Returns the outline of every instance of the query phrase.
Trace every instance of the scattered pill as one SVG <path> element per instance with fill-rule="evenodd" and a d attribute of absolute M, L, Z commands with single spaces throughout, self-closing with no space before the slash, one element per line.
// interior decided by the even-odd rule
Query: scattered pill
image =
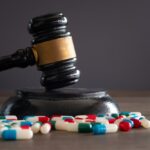
<path fill-rule="evenodd" d="M 47 122 L 51 119 L 49 117 L 45 116 L 26 116 L 25 115 L 24 120 L 28 121 L 35 122 L 39 121 L 43 123 Z"/>
<path fill-rule="evenodd" d="M 43 134 L 48 134 L 50 132 L 51 128 L 51 124 L 49 123 L 46 123 L 42 124 L 42 125 L 40 129 L 40 132 Z"/>
<path fill-rule="evenodd" d="M 78 115 L 74 117 L 73 116 L 61 115 L 53 115 L 51 118 L 46 116 L 26 116 L 25 115 L 24 120 L 17 120 L 17 117 L 14 115 L 0 116 L 0 138 L 4 139 L 5 140 L 18 140 L 31 139 L 35 133 L 47 134 L 52 130 L 59 130 L 71 132 L 86 133 L 94 132 L 92 133 L 95 135 L 102 135 L 108 133 L 115 133 L 119 130 L 120 131 L 129 131 L 133 128 L 150 128 L 150 121 L 143 116 L 140 112 L 120 112 L 119 114 L 115 113 L 102 114 L 94 115 L 96 114 Z"/>
<path fill-rule="evenodd" d="M 42 124 L 41 122 L 35 122 L 31 127 L 31 129 L 33 132 L 35 134 L 39 132 Z"/>
<path fill-rule="evenodd" d="M 1 137 L 2 135 L 2 139 L 7 140 L 22 140 L 31 139 L 33 137 L 33 133 L 31 129 L 7 129 L 9 130 L 5 130 L 3 131 Z"/>
<path fill-rule="evenodd" d="M 141 122 L 142 127 L 146 128 L 150 128 L 150 121 L 147 119 L 142 119 Z"/>
<path fill-rule="evenodd" d="M 119 129 L 122 131 L 128 131 L 132 129 L 130 128 L 132 128 L 130 123 L 126 121 L 123 121 L 119 123 Z"/>

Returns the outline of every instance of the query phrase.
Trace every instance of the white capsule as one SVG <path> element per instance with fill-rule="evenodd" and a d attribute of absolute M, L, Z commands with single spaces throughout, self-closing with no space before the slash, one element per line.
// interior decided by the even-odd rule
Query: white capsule
<path fill-rule="evenodd" d="M 0 116 L 0 120 L 17 120 L 17 116 L 13 115 L 8 115 L 4 116 Z"/>
<path fill-rule="evenodd" d="M 51 125 L 49 123 L 45 123 L 41 126 L 40 131 L 42 134 L 48 134 L 49 133 L 51 129 Z"/>
<path fill-rule="evenodd" d="M 68 122 L 66 122 L 62 120 L 57 120 L 55 124 L 55 129 L 57 130 L 61 130 L 66 131 L 67 125 L 68 127 Z"/>
<path fill-rule="evenodd" d="M 150 121 L 149 120 L 144 118 L 145 119 L 140 120 L 141 122 L 142 127 L 146 128 L 150 128 Z"/>
<path fill-rule="evenodd" d="M 78 132 L 78 123 L 68 123 L 68 124 L 65 129 L 66 131 L 71 132 Z"/>
<path fill-rule="evenodd" d="M 99 123 L 105 124 L 109 124 L 109 121 L 104 117 L 96 117 L 96 122 Z"/>
<path fill-rule="evenodd" d="M 114 133 L 118 131 L 118 126 L 115 124 L 105 124 L 107 130 L 105 131 L 108 133 Z"/>
<path fill-rule="evenodd" d="M 42 124 L 41 122 L 35 122 L 31 127 L 31 129 L 33 132 L 35 134 L 39 132 Z"/>

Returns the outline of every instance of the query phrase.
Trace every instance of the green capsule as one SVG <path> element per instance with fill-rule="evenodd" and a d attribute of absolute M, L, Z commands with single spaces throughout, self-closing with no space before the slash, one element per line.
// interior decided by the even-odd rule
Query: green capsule
<path fill-rule="evenodd" d="M 74 119 L 74 117 L 70 116 L 62 116 L 62 120 L 69 119 Z"/>
<path fill-rule="evenodd" d="M 114 118 L 118 118 L 119 116 L 119 114 L 115 113 L 113 113 L 110 115 Z"/>
<path fill-rule="evenodd" d="M 57 129 L 55 127 L 56 121 L 54 120 L 50 120 L 50 122 L 52 126 L 52 130 L 53 130 Z"/>
<path fill-rule="evenodd" d="M 130 114 L 130 112 L 121 112 L 120 115 L 129 116 Z"/>
<path fill-rule="evenodd" d="M 6 126 L 9 130 L 11 127 L 11 125 L 5 125 L 5 128 Z"/>
<path fill-rule="evenodd" d="M 105 117 L 105 114 L 99 114 L 96 116 L 101 117 Z"/>
<path fill-rule="evenodd" d="M 0 120 L 6 119 L 5 116 L 0 116 Z"/>
<path fill-rule="evenodd" d="M 78 132 L 81 133 L 87 133 L 92 132 L 92 124 L 90 123 L 79 123 L 78 128 Z"/>

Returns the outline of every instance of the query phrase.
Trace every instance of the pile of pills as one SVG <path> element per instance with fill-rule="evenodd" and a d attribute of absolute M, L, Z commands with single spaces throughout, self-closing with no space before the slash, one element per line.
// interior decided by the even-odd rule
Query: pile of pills
<path fill-rule="evenodd" d="M 115 133 L 119 131 L 125 131 L 125 132 L 129 131 L 133 128 L 142 128 L 142 127 L 147 129 L 150 128 L 150 121 L 139 112 L 122 112 L 118 114 L 114 113 L 112 114 L 101 114 L 97 115 L 91 114 L 86 115 L 68 116 L 59 115 L 47 116 L 25 116 L 22 120 L 18 120 L 16 116 L 0 116 L 0 137 L 4 140 L 23 140 L 32 139 L 34 134 L 40 133 L 43 134 L 47 134 L 52 130 L 60 130 L 69 132 L 90 133 L 91 133 L 95 135 L 102 135 L 108 133 Z"/>

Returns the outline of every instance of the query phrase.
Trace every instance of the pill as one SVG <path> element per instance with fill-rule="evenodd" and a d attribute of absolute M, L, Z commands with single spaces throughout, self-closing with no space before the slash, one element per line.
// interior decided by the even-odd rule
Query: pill
<path fill-rule="evenodd" d="M 86 133 L 88 133 L 92 132 L 92 124 L 90 123 L 68 123 L 66 129 L 67 131 L 72 132 Z"/>
<path fill-rule="evenodd" d="M 65 122 L 74 123 L 76 121 L 73 119 L 68 118 L 64 120 Z"/>
<path fill-rule="evenodd" d="M 133 120 L 134 126 L 132 127 L 137 128 L 141 127 L 141 121 L 137 119 L 133 118 L 131 118 L 132 122 Z"/>
<path fill-rule="evenodd" d="M 55 127 L 56 121 L 54 120 L 50 120 L 51 126 L 53 131 L 54 130 L 57 129 Z"/>
<path fill-rule="evenodd" d="M 109 124 L 111 124 L 115 122 L 117 120 L 114 118 L 112 119 L 107 120 L 109 121 Z"/>
<path fill-rule="evenodd" d="M 11 126 L 32 126 L 33 123 L 31 121 L 19 120 L 17 121 L 13 122 L 12 121 Z"/>
<path fill-rule="evenodd" d="M 0 128 L 0 139 L 2 137 L 2 133 L 4 130 L 8 130 L 9 128 L 5 126 L 4 126 Z"/>
<path fill-rule="evenodd" d="M 13 115 L 8 115 L 4 116 L 0 116 L 0 120 L 17 120 L 17 116 Z"/>
<path fill-rule="evenodd" d="M 61 115 L 63 116 L 52 116 L 51 120 L 58 121 L 56 120 L 60 120 L 73 119 L 74 121 L 74 117 L 72 116 L 65 116 Z"/>
<path fill-rule="evenodd" d="M 40 132 L 43 134 L 48 134 L 50 132 L 51 128 L 51 124 L 49 123 L 46 123 L 42 124 L 42 125 L 40 129 Z"/>
<path fill-rule="evenodd" d="M 77 115 L 76 117 L 75 115 L 75 120 L 77 118 L 86 119 L 87 117 L 87 115 Z"/>
<path fill-rule="evenodd" d="M 123 119 L 123 122 L 125 122 L 125 121 L 130 123 L 132 129 L 134 126 L 134 122 L 131 120 L 127 118 Z"/>
<path fill-rule="evenodd" d="M 57 130 L 61 130 L 66 131 L 67 126 L 69 123 L 62 120 L 58 120 L 53 124 L 55 129 Z"/>
<path fill-rule="evenodd" d="M 147 119 L 143 119 L 139 121 L 141 121 L 141 126 L 145 128 L 150 128 L 150 121 Z"/>
<path fill-rule="evenodd" d="M 109 124 L 109 121 L 104 117 L 96 117 L 95 123 L 96 122 L 105 124 Z"/>
<path fill-rule="evenodd" d="M 2 135 L 2 139 L 7 140 L 20 140 L 31 139 L 33 137 L 33 133 L 31 129 L 21 129 L 17 128 L 19 129 L 15 128 L 17 129 L 11 129 L 5 130 L 3 131 L 1 137 Z"/>
<path fill-rule="evenodd" d="M 116 118 L 120 117 L 119 116 L 119 114 L 117 113 L 113 113 L 112 112 L 111 117 Z"/>
<path fill-rule="evenodd" d="M 41 122 L 35 122 L 31 127 L 31 129 L 33 132 L 35 134 L 39 132 L 42 124 Z"/>
<path fill-rule="evenodd" d="M 49 117 L 45 116 L 25 116 L 24 119 L 25 120 L 33 122 L 35 122 L 39 121 L 43 123 L 47 122 L 51 119 Z"/>
<path fill-rule="evenodd" d="M 118 126 L 115 124 L 105 124 L 107 125 L 103 124 L 96 124 L 94 125 L 93 126 L 93 134 L 98 135 L 100 135 L 108 133 L 114 133 L 118 131 Z"/>
<path fill-rule="evenodd" d="M 130 131 L 131 129 L 132 128 L 130 123 L 126 121 L 123 121 L 119 123 L 119 129 L 122 131 Z"/>
<path fill-rule="evenodd" d="M 92 132 L 92 124 L 90 123 L 79 123 L 78 126 L 78 132 L 81 133 L 87 133 Z"/>

